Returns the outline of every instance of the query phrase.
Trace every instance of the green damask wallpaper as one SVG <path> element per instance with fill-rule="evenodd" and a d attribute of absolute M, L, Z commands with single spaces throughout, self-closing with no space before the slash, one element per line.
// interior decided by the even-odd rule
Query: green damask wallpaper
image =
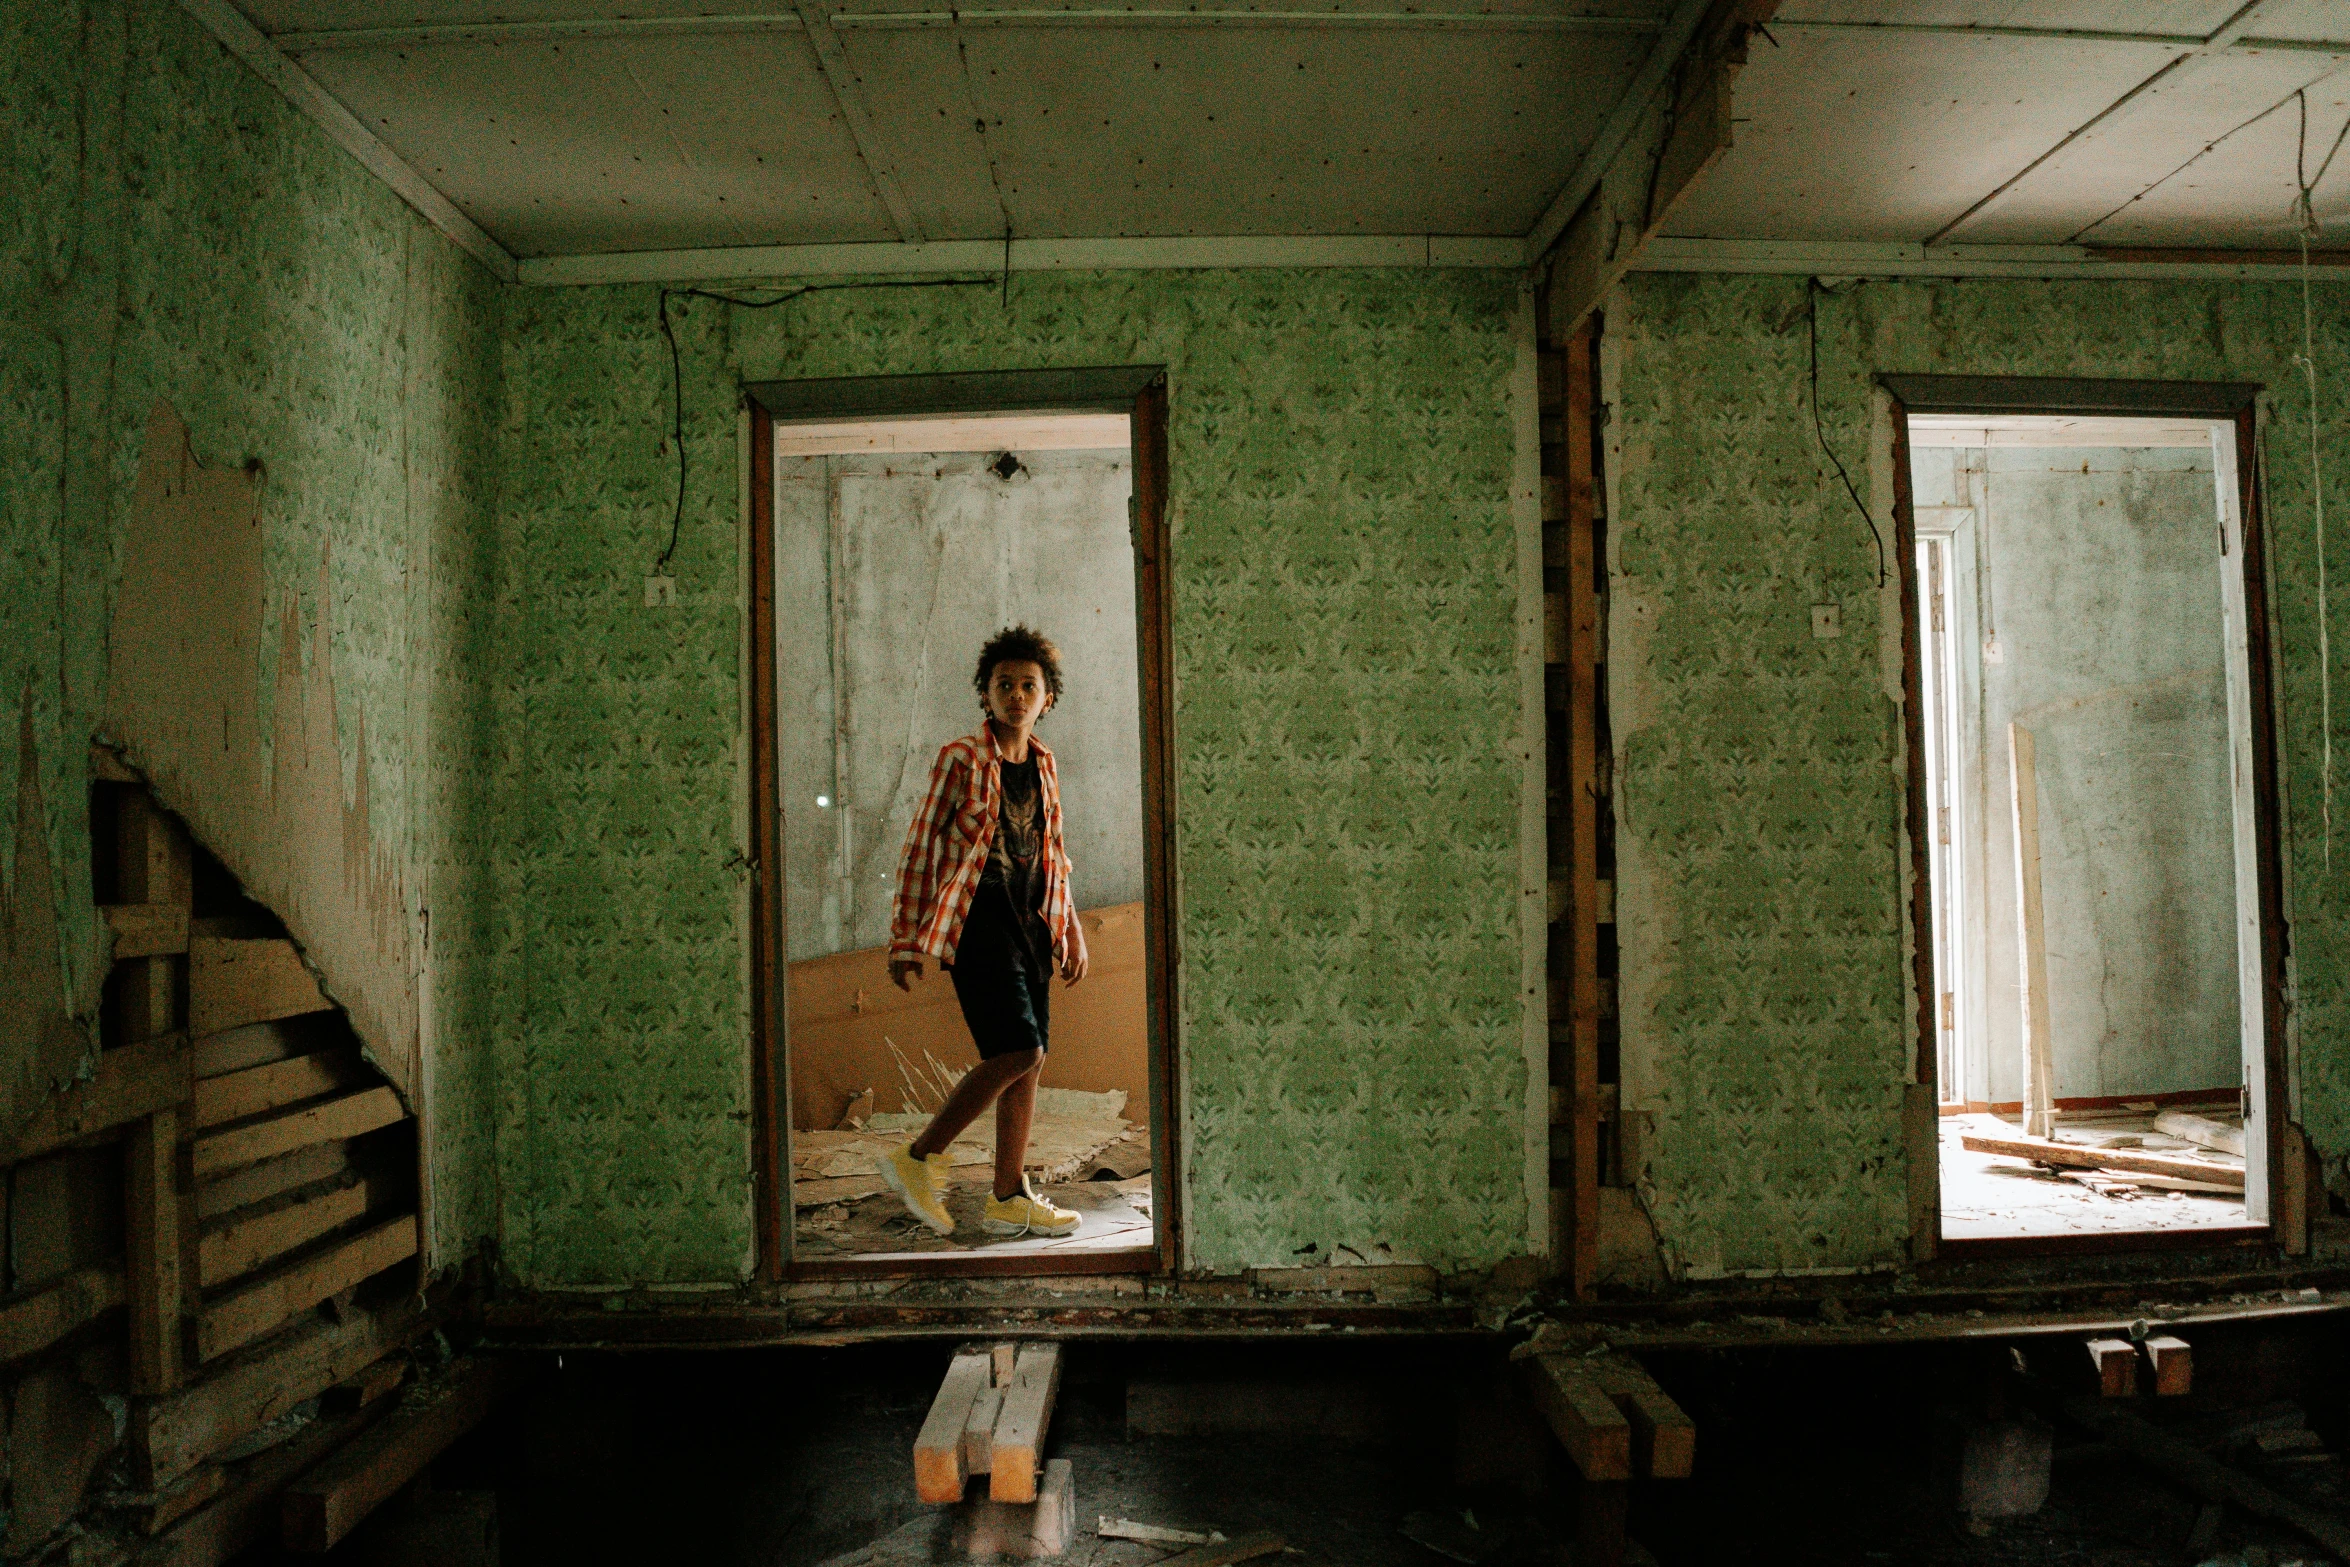
<path fill-rule="evenodd" d="M 1877 591 L 1875 546 L 1814 438 L 1807 391 L 1807 287 L 1804 279 L 1635 275 L 1607 319 L 1613 369 L 1610 684 L 1616 750 L 1624 1064 L 1634 1109 L 1649 1115 L 1638 1179 L 1672 1262 L 1692 1272 L 1893 1266 L 1905 1258 L 1908 1222 L 1899 1102 L 1910 1050 L 1903 1015 L 1902 838 L 1894 599 Z M 2257 381 L 2269 387 L 2265 481 L 2283 705 L 2298 1036 L 2296 1113 L 2337 1170 L 2350 1145 L 2350 1049 L 2343 1044 L 2350 938 L 2339 909 L 2342 872 L 2329 872 L 2320 821 L 2316 574 L 2308 453 L 2310 407 L 2299 370 L 2301 292 L 2292 284 L 1876 281 L 1819 295 L 1820 407 L 1835 450 L 1870 497 L 1871 376 L 1878 371 Z M 2350 334 L 2338 287 L 2321 283 L 2316 294 L 2321 436 L 2329 492 L 2350 472 L 2350 402 L 2340 385 Z M 1843 637 L 1813 638 L 1810 605 L 1841 605 Z"/>
<path fill-rule="evenodd" d="M 88 896 L 87 747 L 102 699 L 113 559 L 150 405 L 163 398 L 189 423 L 198 460 L 221 467 L 258 463 L 272 625 L 284 602 L 330 620 L 347 773 L 355 779 L 364 732 L 373 833 L 409 862 L 419 904 L 430 902 L 439 1023 L 434 1158 L 441 1244 L 453 1253 L 489 1231 L 495 1215 L 487 1050 L 479 1049 L 478 885 L 470 870 L 481 709 L 479 574 L 468 566 L 484 528 L 498 370 L 499 287 L 168 0 L 0 0 L 0 120 L 7 127 L 0 187 L 0 692 L 12 782 L 19 710 L 30 700 L 52 877 L 49 888 L 25 888 L 0 864 L 6 898 L 48 897 L 59 919 L 62 993 L 87 1009 L 102 967 Z M 257 690 L 270 693 L 278 642 L 255 627 Z M 14 787 L 0 793 L 0 855 L 14 842 Z"/>
<path fill-rule="evenodd" d="M 520 293 L 509 303 L 499 559 L 497 750 L 500 1155 L 506 1260 L 531 1283 L 726 1281 L 747 1269 L 751 1250 L 739 873 L 737 380 L 1156 362 L 1170 367 L 1189 1263 L 1216 1271 L 1287 1262 L 1338 1246 L 1470 1268 L 1525 1250 L 1525 1079 L 1518 986 L 1515 545 L 1509 500 L 1516 281 L 1487 273 L 1257 272 L 1030 275 L 996 289 L 834 291 L 758 313 L 693 299 L 673 305 L 685 358 L 692 475 L 678 553 L 679 609 L 644 611 L 640 584 L 668 535 L 668 365 L 649 288 Z"/>

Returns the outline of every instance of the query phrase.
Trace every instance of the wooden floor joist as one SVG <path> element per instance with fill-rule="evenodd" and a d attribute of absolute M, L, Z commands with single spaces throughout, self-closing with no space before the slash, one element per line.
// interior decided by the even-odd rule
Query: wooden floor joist
<path fill-rule="evenodd" d="M 988 1487 L 991 1501 L 1027 1504 L 1036 1500 L 1045 1434 L 1056 1402 L 1061 1372 L 1061 1347 L 1051 1343 L 1030 1343 L 1019 1346 L 1012 1382 L 1005 1388 L 992 1446 Z"/>
<path fill-rule="evenodd" d="M 2137 1352 L 2132 1342 L 2125 1338 L 2101 1337 L 2088 1340 L 2085 1347 L 2099 1378 L 2101 1395 L 2108 1398 L 2123 1398 L 2133 1396 L 2136 1390 Z"/>
<path fill-rule="evenodd" d="M 1625 1417 L 1631 1430 L 1633 1472 L 1645 1479 L 1684 1479 L 1693 1474 L 1696 1438 L 1696 1424 L 1636 1361 L 1615 1354 L 1587 1358 L 1583 1365 Z"/>
<path fill-rule="evenodd" d="M 396 1410 L 285 1490 L 282 1508 L 282 1540 L 289 1552 L 318 1553 L 329 1550 L 367 1515 L 417 1475 L 452 1443 L 486 1417 L 500 1392 L 501 1366 L 492 1358 L 458 1360 L 432 1388 L 416 1387 Z"/>
<path fill-rule="evenodd" d="M 2143 1347 L 2154 1375 L 2154 1393 L 2163 1397 L 2183 1396 L 2192 1391 L 2192 1350 L 2186 1341 L 2170 1335 L 2153 1335 L 2144 1340 Z"/>
<path fill-rule="evenodd" d="M 197 1139 L 193 1152 L 193 1171 L 198 1178 L 281 1155 L 313 1144 L 357 1136 L 405 1118 L 406 1112 L 395 1091 L 386 1085 L 349 1094 L 264 1121 L 239 1125 Z"/>
<path fill-rule="evenodd" d="M 1622 1481 L 1632 1474 L 1632 1429 L 1629 1420 L 1580 1356 L 1555 1354 L 1536 1354 L 1519 1363 L 1536 1404 L 1584 1478 L 1593 1481 Z"/>
<path fill-rule="evenodd" d="M 2244 1184 L 2244 1168 L 2180 1155 L 2166 1155 L 2135 1149 L 2097 1147 L 2018 1135 L 1998 1136 L 1967 1134 L 1961 1140 L 1967 1150 L 2024 1159 L 2036 1163 L 2075 1168 L 2137 1172 L 2191 1179 L 2241 1189 Z"/>
<path fill-rule="evenodd" d="M 991 1357 L 983 1351 L 960 1351 L 954 1356 L 914 1445 L 914 1465 L 917 1495 L 923 1502 L 937 1504 L 962 1500 L 968 1473 L 965 1460 L 965 1435 L 973 1405 L 991 1383 Z"/>
<path fill-rule="evenodd" d="M 403 1214 L 288 1264 L 204 1306 L 197 1320 L 197 1359 L 209 1361 L 263 1337 L 323 1301 L 417 1254 L 418 1228 L 415 1214 Z"/>

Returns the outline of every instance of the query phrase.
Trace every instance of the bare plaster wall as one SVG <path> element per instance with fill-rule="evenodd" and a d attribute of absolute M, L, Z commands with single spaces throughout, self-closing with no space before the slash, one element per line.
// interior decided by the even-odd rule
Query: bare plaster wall
<path fill-rule="evenodd" d="M 0 992 L 48 1001 L 0 1004 L 0 1115 L 20 1114 L 32 1093 L 87 1067 L 105 955 L 91 903 L 86 778 L 92 737 L 119 742 L 256 895 L 278 907 L 395 1081 L 427 1100 L 438 1248 L 447 1257 L 487 1233 L 495 1210 L 487 1050 L 480 1048 L 477 844 L 479 575 L 470 566 L 484 506 L 497 370 L 497 286 L 167 0 L 4 1 L 0 44 L 0 529 L 0 696 L 15 786 L 0 802 Z"/>
<path fill-rule="evenodd" d="M 1674 1270 L 1686 1275 L 1898 1267 L 1909 1252 L 1901 1099 L 1915 1068 L 1906 986 L 1898 601 L 1878 584 L 1876 548 L 1811 429 L 1805 279 L 1639 275 L 1614 297 L 1607 315 L 1610 510 L 1609 694 L 1614 725 L 1624 1086 L 1639 1139 L 1635 1175 Z M 1868 282 L 1818 296 L 1820 408 L 1828 439 L 1868 498 L 1876 427 L 1871 376 L 1880 371 L 2228 380 L 2269 387 L 2265 465 L 2296 999 L 2291 1109 L 2336 1172 L 2350 1146 L 2350 932 L 2337 913 L 2350 854 L 2326 859 L 2320 812 L 2315 546 L 2307 459 L 2311 411 L 2291 356 L 2301 349 L 2301 295 L 2291 285 L 1970 281 Z M 2316 357 L 2324 376 L 2350 364 L 2350 315 L 2335 284 L 2315 293 Z M 2330 489 L 2350 467 L 2350 401 L 2323 402 L 2318 433 Z M 1810 609 L 1825 602 L 1841 608 L 1842 636 L 1814 638 Z"/>

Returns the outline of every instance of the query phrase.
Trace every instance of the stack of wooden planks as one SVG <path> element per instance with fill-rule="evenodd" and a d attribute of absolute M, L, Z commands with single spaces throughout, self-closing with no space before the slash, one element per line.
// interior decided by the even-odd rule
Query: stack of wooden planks
<path fill-rule="evenodd" d="M 991 1501 L 1029 1504 L 1037 1501 L 1044 1438 L 1057 1396 L 1061 1372 L 1060 1347 L 1050 1343 L 966 1346 L 956 1352 L 914 1446 L 916 1493 L 926 1503 L 960 1502 L 971 1476 L 988 1475 Z"/>

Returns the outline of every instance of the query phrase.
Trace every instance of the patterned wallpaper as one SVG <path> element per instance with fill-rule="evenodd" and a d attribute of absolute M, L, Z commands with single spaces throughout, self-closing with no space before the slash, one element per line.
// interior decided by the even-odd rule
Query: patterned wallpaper
<path fill-rule="evenodd" d="M 679 608 L 647 613 L 640 588 L 669 526 L 668 367 L 648 289 L 519 293 L 509 306 L 499 561 L 498 791 L 500 1140 L 507 1261 L 537 1284 L 730 1280 L 751 1259 L 739 876 L 728 863 L 739 840 L 736 380 L 1148 362 L 1170 366 L 1189 1254 L 1192 1266 L 1229 1271 L 1339 1247 L 1473 1267 L 1524 1250 L 1524 1071 L 1517 990 L 1514 541 L 1509 503 L 1514 281 L 1482 274 L 1261 272 L 1055 275 L 1014 279 L 1008 306 L 994 289 L 828 292 L 760 313 L 694 300 L 673 305 L 686 361 L 692 474 L 678 555 Z"/>
<path fill-rule="evenodd" d="M 475 588 L 462 566 L 482 528 L 497 371 L 498 287 L 168 0 L 0 0 L 0 105 L 9 151 L 0 184 L 0 682 L 10 726 L 27 691 L 32 694 L 68 993 L 89 1004 L 99 967 L 89 904 L 86 748 L 101 700 L 113 547 L 152 401 L 167 399 L 191 427 L 197 459 L 212 466 L 259 464 L 271 626 L 289 598 L 330 619 L 348 784 L 364 731 L 376 839 L 403 846 L 417 898 L 440 900 L 432 927 L 443 1031 L 436 1061 L 446 1113 L 434 1128 L 441 1242 L 453 1251 L 486 1233 L 494 1212 L 486 1051 L 459 1047 L 481 987 L 467 967 L 476 902 L 454 845 L 473 830 L 463 789 L 435 782 L 472 771 L 450 747 L 471 749 L 480 662 L 443 654 Z M 279 641 L 257 631 L 256 689 L 269 699 Z M 0 808 L 0 845 L 12 843 L 13 793 Z"/>
<path fill-rule="evenodd" d="M 1637 275 L 1617 298 L 1608 319 L 1613 361 L 1610 689 L 1617 749 L 1624 1062 L 1633 1107 L 1653 1117 L 1638 1177 L 1674 1265 L 1697 1272 L 1895 1265 L 1905 1256 L 1908 1229 L 1899 1106 L 1911 1049 L 1903 1016 L 1902 805 L 1897 704 L 1898 603 L 1877 591 L 1874 545 L 1813 437 L 1807 397 L 1806 283 L 1800 279 Z M 2259 381 L 2269 387 L 2266 480 L 2282 694 L 2298 1015 L 2297 1114 L 2334 1161 L 2350 1149 L 2350 1046 L 2344 1043 L 2346 932 L 2327 860 L 2319 821 L 2315 561 L 2308 460 L 2310 405 L 2291 355 L 2300 349 L 2300 290 L 2287 284 L 1873 281 L 1818 298 L 1822 408 L 1830 441 L 1869 497 L 1871 376 L 1879 371 Z M 2350 326 L 2336 287 L 2316 293 L 2321 432 L 2329 493 L 2350 465 L 2350 401 L 2337 376 L 2350 361 Z M 1842 638 L 1812 638 L 1810 605 L 1841 605 Z"/>

